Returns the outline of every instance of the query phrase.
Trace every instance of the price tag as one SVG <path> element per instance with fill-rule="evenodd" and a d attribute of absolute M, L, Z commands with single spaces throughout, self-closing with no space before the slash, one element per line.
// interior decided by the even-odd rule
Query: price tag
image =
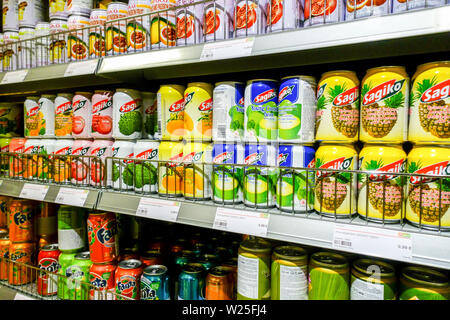
<path fill-rule="evenodd" d="M 19 197 L 21 198 L 25 198 L 39 201 L 43 201 L 48 191 L 49 187 L 49 186 L 37 184 L 25 183 L 22 189 Z"/>
<path fill-rule="evenodd" d="M 65 77 L 79 75 L 92 74 L 94 73 L 96 69 L 98 64 L 98 59 L 93 59 L 95 60 L 90 60 L 86 61 L 78 62 L 71 63 L 68 65 L 64 75 Z"/>
<path fill-rule="evenodd" d="M 21 293 L 17 293 L 14 298 L 14 300 L 37 300 L 33 298 L 22 294 Z"/>
<path fill-rule="evenodd" d="M 180 202 L 156 199 L 152 198 L 141 197 L 138 207 L 136 211 L 136 215 L 142 217 L 170 221 L 176 221 L 179 212 L 180 206 Z"/>
<path fill-rule="evenodd" d="M 24 69 L 24 70 L 13 71 L 11 72 L 7 72 L 4 76 L 1 82 L 1 84 L 5 84 L 22 82 L 25 78 L 28 72 L 28 69 Z"/>
<path fill-rule="evenodd" d="M 216 60 L 221 59 L 233 58 L 245 56 L 249 56 L 251 53 L 253 48 L 255 37 L 246 38 L 220 42 L 214 42 L 205 44 L 200 57 L 200 61 Z"/>
<path fill-rule="evenodd" d="M 258 236 L 266 236 L 267 232 L 270 214 L 269 213 L 255 212 L 231 209 L 227 208 L 217 207 L 213 228 L 220 230 L 240 233 L 253 235 Z"/>
<path fill-rule="evenodd" d="M 68 205 L 74 206 L 83 207 L 89 193 L 89 190 L 78 189 L 61 187 L 55 200 L 55 203 L 63 204 Z"/>
<path fill-rule="evenodd" d="M 350 225 L 340 226 L 335 225 L 333 236 L 333 248 L 338 249 L 343 249 L 354 252 L 406 261 L 412 261 L 412 238 L 411 234 L 406 232 L 361 226 L 354 226 Z"/>

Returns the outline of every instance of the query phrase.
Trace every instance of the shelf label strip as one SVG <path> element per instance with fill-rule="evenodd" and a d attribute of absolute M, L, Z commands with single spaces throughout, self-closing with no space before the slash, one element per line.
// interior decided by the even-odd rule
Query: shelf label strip
<path fill-rule="evenodd" d="M 19 197 L 21 198 L 25 198 L 39 201 L 43 201 L 49 189 L 49 186 L 47 185 L 34 184 L 30 183 L 25 183 L 23 186 Z"/>
<path fill-rule="evenodd" d="M 224 59 L 234 58 L 251 55 L 254 43 L 255 37 L 250 37 L 248 38 L 218 42 L 206 43 L 204 46 L 200 57 L 200 61 L 204 61 Z"/>
<path fill-rule="evenodd" d="M 180 207 L 180 202 L 141 197 L 139 203 L 138 207 L 136 211 L 136 215 L 142 217 L 175 222 L 177 219 Z"/>
<path fill-rule="evenodd" d="M 93 59 L 95 60 L 91 60 L 79 62 L 70 63 L 67 67 L 65 72 L 64 77 L 80 75 L 93 74 L 95 71 L 98 64 L 98 59 Z"/>
<path fill-rule="evenodd" d="M 351 225 L 337 225 L 334 227 L 333 238 L 333 248 L 338 250 L 340 249 L 353 252 L 405 261 L 412 261 L 412 251 L 413 247 L 412 242 L 412 234 L 405 232 L 370 227 Z"/>
<path fill-rule="evenodd" d="M 55 200 L 55 204 L 56 203 L 68 205 L 74 206 L 83 207 L 85 203 L 89 193 L 89 190 L 78 189 L 61 187 Z"/>
<path fill-rule="evenodd" d="M 257 236 L 266 236 L 267 234 L 268 226 L 270 215 L 269 213 L 255 212 L 218 207 L 216 213 L 213 228 L 216 229 L 226 231 L 252 235 Z"/>
<path fill-rule="evenodd" d="M 24 80 L 28 73 L 28 69 L 24 69 L 24 70 L 13 71 L 11 72 L 7 72 L 4 76 L 1 82 L 1 84 L 6 84 L 22 82 Z"/>

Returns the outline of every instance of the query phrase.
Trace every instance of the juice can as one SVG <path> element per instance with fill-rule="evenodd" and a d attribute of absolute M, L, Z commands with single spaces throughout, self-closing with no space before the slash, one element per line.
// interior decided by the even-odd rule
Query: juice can
<path fill-rule="evenodd" d="M 107 11 L 104 9 L 97 9 L 92 10 L 90 14 L 89 23 L 91 28 L 88 30 L 90 31 L 89 36 L 89 56 L 92 58 L 98 58 L 106 55 L 106 50 L 104 26 L 107 18 Z"/>
<path fill-rule="evenodd" d="M 177 46 L 190 45 L 201 43 L 203 39 L 203 17 L 204 3 L 193 5 L 183 7 L 176 10 L 176 17 L 177 39 Z M 177 0 L 177 7 L 191 4 L 197 1 L 193 0 Z"/>
<path fill-rule="evenodd" d="M 128 21 L 127 28 L 127 46 L 129 52 L 136 52 L 143 51 L 149 49 L 150 45 L 150 38 L 151 16 L 149 15 L 133 18 L 133 16 L 147 14 L 151 12 L 151 0 L 129 0 L 128 3 L 128 16 L 131 17 Z"/>
<path fill-rule="evenodd" d="M 61 267 L 58 260 L 61 253 L 58 248 L 58 244 L 51 244 L 47 245 L 40 249 L 37 260 L 37 267 L 43 270 L 43 272 L 39 272 L 37 278 L 37 291 L 39 295 L 44 296 L 53 296 L 57 294 L 58 275 L 56 275 L 59 271 Z"/>
<path fill-rule="evenodd" d="M 271 268 L 271 300 L 308 300 L 308 259 L 307 252 L 302 248 L 298 246 L 279 246 L 273 249 Z"/>
<path fill-rule="evenodd" d="M 49 47 L 50 41 L 49 37 L 45 37 L 50 34 L 50 23 L 41 21 L 38 21 L 35 26 L 35 37 L 37 37 L 35 41 L 36 49 L 36 65 L 37 67 L 41 66 L 45 66 L 49 64 Z"/>
<path fill-rule="evenodd" d="M 158 156 L 159 163 L 158 164 L 158 192 L 160 196 L 173 197 L 183 196 L 183 190 L 184 168 L 182 163 L 183 159 L 183 142 L 162 141 L 159 147 Z"/>
<path fill-rule="evenodd" d="M 9 237 L 11 242 L 30 242 L 35 240 L 35 202 L 30 200 L 20 199 L 13 199 L 8 202 L 9 208 L 8 219 Z"/>
<path fill-rule="evenodd" d="M 91 158 L 90 167 L 90 182 L 91 186 L 97 187 L 101 187 L 106 186 L 107 181 L 106 180 L 107 176 L 106 167 L 106 158 L 112 156 L 112 150 L 113 140 L 101 140 L 95 139 L 91 146 L 89 155 L 96 158 Z"/>
<path fill-rule="evenodd" d="M 67 283 L 67 294 L 64 298 L 68 300 L 89 300 L 89 293 L 90 289 L 88 284 L 89 282 L 89 272 L 92 262 L 90 259 L 89 251 L 84 251 L 86 252 L 77 253 L 74 258 L 72 264 L 68 266 L 65 272 Z"/>
<path fill-rule="evenodd" d="M 202 265 L 198 263 L 188 263 L 183 266 L 181 271 L 178 277 L 178 284 L 179 282 L 178 291 L 176 294 L 177 300 L 205 300 L 205 281 L 206 271 Z"/>
<path fill-rule="evenodd" d="M 404 67 L 392 66 L 369 69 L 362 81 L 361 86 L 361 112 L 360 141 L 367 142 L 400 143 L 407 140 L 409 100 L 409 79 Z"/>
<path fill-rule="evenodd" d="M 309 266 L 309 275 L 308 279 L 309 283 L 308 288 L 308 296 L 309 300 L 349 300 L 349 296 L 350 290 L 349 286 L 350 276 L 349 264 L 346 258 L 340 254 L 329 252 L 316 252 L 311 256 Z"/>
<path fill-rule="evenodd" d="M 50 64 L 55 64 L 66 63 L 68 60 L 67 46 L 68 42 L 68 33 L 61 33 L 68 31 L 67 17 L 59 16 L 55 16 L 54 18 L 50 18 L 50 29 L 51 41 L 49 45 L 50 56 Z"/>
<path fill-rule="evenodd" d="M 176 29 L 176 17 L 175 10 L 170 10 L 163 13 L 151 15 L 151 25 L 150 29 L 151 43 L 152 49 L 157 49 L 162 48 L 171 47 L 176 45 L 177 30 Z M 177 0 L 151 0 L 150 8 L 151 12 L 159 11 L 160 10 L 174 8 L 177 4 Z"/>
<path fill-rule="evenodd" d="M 113 113 L 113 92 L 105 90 L 96 90 L 92 98 L 92 132 L 91 134 L 93 138 L 112 138 L 112 123 Z"/>
<path fill-rule="evenodd" d="M 2 24 L 3 30 L 18 30 L 19 28 L 19 19 L 18 4 L 18 0 L 4 0 L 2 4 L 2 9 L 3 15 Z"/>
<path fill-rule="evenodd" d="M 69 93 L 58 93 L 57 97 L 56 97 L 54 102 L 55 108 L 55 136 L 58 138 L 68 138 L 72 137 L 72 124 L 73 110 L 72 105 L 73 95 Z"/>
<path fill-rule="evenodd" d="M 38 177 L 38 173 L 40 173 L 39 163 L 38 159 L 41 151 L 41 139 L 27 139 L 24 146 L 24 164 L 26 168 L 23 175 L 23 178 L 28 179 L 35 179 Z"/>
<path fill-rule="evenodd" d="M 416 143 L 438 142 L 448 144 L 450 136 L 450 116 L 449 112 L 450 96 L 450 61 L 443 61 L 441 62 L 432 62 L 418 66 L 417 70 L 412 79 L 413 82 L 411 92 L 409 127 L 408 140 Z"/>
<path fill-rule="evenodd" d="M 316 89 L 316 82 L 314 77 L 306 76 L 294 76 L 283 78 L 279 88 L 278 103 L 278 141 L 292 143 L 314 143 L 314 124 L 316 109 L 316 99 L 315 95 Z"/>
<path fill-rule="evenodd" d="M 310 145 L 283 145 L 278 146 L 277 166 L 279 167 L 279 172 L 277 182 L 277 199 L 276 204 L 278 209 L 288 212 L 303 213 L 313 211 L 314 205 L 314 179 L 315 173 L 306 169 L 315 168 L 315 149 Z M 288 169 L 293 167 L 298 168 L 305 168 L 304 170 L 294 169 Z"/>
<path fill-rule="evenodd" d="M 141 255 L 140 259 L 143 264 L 145 267 L 155 265 L 159 265 L 161 264 L 163 260 L 163 256 L 161 252 L 157 250 L 147 250 Z"/>
<path fill-rule="evenodd" d="M 8 30 L 4 29 L 3 38 L 4 43 L 3 48 L 3 72 L 12 71 L 17 70 L 18 66 L 18 60 L 19 50 L 17 42 L 19 40 L 19 36 L 18 29 L 12 30 Z"/>
<path fill-rule="evenodd" d="M 115 271 L 117 267 L 116 264 L 112 263 L 99 264 L 93 263 L 90 268 L 89 273 L 89 281 L 92 286 L 90 290 L 90 300 L 114 300 L 115 298 L 114 294 L 115 288 Z"/>
<path fill-rule="evenodd" d="M 213 92 L 213 116 L 212 135 L 214 138 L 214 142 L 224 141 L 225 142 L 239 142 L 243 140 L 244 132 L 244 83 L 240 82 L 229 81 L 216 83 Z"/>
<path fill-rule="evenodd" d="M 75 92 L 72 102 L 73 115 L 72 120 L 72 137 L 75 139 L 87 139 L 91 138 L 92 124 L 92 108 L 91 101 L 92 93 L 88 92 Z"/>
<path fill-rule="evenodd" d="M 160 142 L 155 140 L 144 140 L 138 140 L 133 149 L 134 154 L 133 159 L 152 160 L 150 161 L 135 161 L 130 168 L 130 173 L 134 175 L 134 188 L 135 192 L 144 193 L 157 193 L 158 189 L 158 176 L 157 172 L 158 164 L 158 153 Z"/>
<path fill-rule="evenodd" d="M 43 114 L 40 110 L 39 97 L 37 96 L 30 96 L 25 99 L 24 105 L 24 136 L 28 138 L 31 137 L 39 137 L 39 128 L 41 123 L 43 119 Z"/>
<path fill-rule="evenodd" d="M 326 24 L 339 22 L 344 21 L 345 13 L 345 0 L 335 0 L 331 1 L 317 0 L 304 0 L 304 27 L 320 24 Z"/>
<path fill-rule="evenodd" d="M 233 296 L 233 285 L 231 277 L 231 270 L 221 266 L 217 266 L 211 269 L 210 269 L 206 277 L 205 296 L 205 300 L 232 300 Z"/>
<path fill-rule="evenodd" d="M 105 25 L 106 31 L 105 39 L 106 47 L 106 56 L 117 55 L 122 54 L 127 52 L 127 41 L 126 36 L 127 28 L 125 20 L 114 22 L 109 22 L 116 19 L 128 17 L 128 7 L 126 3 L 114 1 L 108 4 L 107 11 L 107 20 Z"/>
<path fill-rule="evenodd" d="M 157 264 L 159 265 L 146 266 L 141 277 L 140 288 L 140 300 L 170 300 L 169 287 L 169 281 L 168 270 L 166 266 Z"/>
<path fill-rule="evenodd" d="M 55 139 L 39 139 L 39 149 L 37 157 L 37 171 L 35 176 L 38 180 L 42 180 L 47 181 L 51 177 L 52 165 L 52 157 L 50 156 L 54 151 Z"/>
<path fill-rule="evenodd" d="M 236 0 L 235 3 L 234 17 L 235 35 L 237 37 L 244 37 L 261 34 L 265 33 L 266 25 L 266 14 L 265 10 L 267 1 L 263 0 L 259 1 L 255 0 Z"/>
<path fill-rule="evenodd" d="M 80 139 L 76 139 L 73 143 L 71 155 L 76 157 L 72 157 L 71 170 L 71 183 L 77 185 L 82 186 L 86 186 L 90 184 L 89 173 L 91 158 L 86 157 L 90 154 L 90 148 L 92 145 L 92 140 Z"/>
<path fill-rule="evenodd" d="M 157 93 L 157 102 L 158 124 L 158 130 L 157 134 L 155 133 L 157 139 L 177 141 L 182 139 L 184 135 L 184 96 L 185 86 L 170 84 L 168 85 L 161 85 L 161 86 Z"/>
<path fill-rule="evenodd" d="M 15 154 L 9 156 L 9 176 L 15 178 L 23 179 L 26 174 L 26 167 L 24 162 L 25 160 L 22 154 L 23 154 L 25 146 L 27 139 L 25 138 L 12 138 L 10 142 L 9 148 L 9 152 Z"/>
<path fill-rule="evenodd" d="M 269 242 L 260 238 L 249 238 L 241 243 L 238 252 L 237 297 L 238 300 L 269 300 L 271 296 L 270 288 L 271 264 L 270 266 L 271 256 L 271 246 Z"/>
<path fill-rule="evenodd" d="M 346 8 L 345 19 L 346 21 L 358 19 L 365 17 L 386 15 L 391 13 L 391 1 L 385 0 L 368 0 L 364 2 L 359 2 L 359 3 L 355 0 L 346 0 Z"/>
<path fill-rule="evenodd" d="M 3 281 L 8 280 L 8 268 L 9 262 L 4 259 L 9 259 L 9 248 L 11 244 L 8 234 L 4 234 L 0 236 L 0 280 Z"/>
<path fill-rule="evenodd" d="M 88 241 L 91 261 L 95 263 L 107 263 L 114 262 L 118 255 L 118 243 L 116 219 L 114 212 L 90 212 L 87 221 Z"/>
<path fill-rule="evenodd" d="M 212 168 L 211 164 L 212 160 L 212 144 L 207 142 L 188 142 L 184 145 L 183 152 L 184 176 L 182 188 L 184 197 L 188 199 L 197 200 L 211 199 L 211 188 L 210 179 L 212 172 Z"/>
<path fill-rule="evenodd" d="M 249 207 L 268 208 L 274 207 L 276 203 L 276 184 L 277 172 L 276 167 L 277 151 L 275 145 L 265 144 L 249 143 L 245 145 L 244 156 L 244 171 L 243 188 L 244 204 Z M 254 167 L 256 166 L 271 166 L 268 168 Z"/>
<path fill-rule="evenodd" d="M 450 286 L 448 277 L 442 272 L 433 268 L 430 268 L 418 266 L 408 266 L 402 269 L 400 280 L 399 291 L 399 300 L 450 300 Z"/>
<path fill-rule="evenodd" d="M 113 116 L 112 118 L 113 122 L 112 137 L 118 139 L 140 139 L 142 136 L 143 109 L 142 104 L 142 98 L 139 91 L 130 89 L 117 89 L 113 96 Z"/>
<path fill-rule="evenodd" d="M 23 108 L 18 107 L 15 103 L 0 103 L 0 137 L 17 137 L 23 135 L 22 131 L 23 125 Z"/>
<path fill-rule="evenodd" d="M 428 229 L 445 230 L 450 230 L 450 216 L 448 213 L 450 206 L 450 147 L 441 145 L 417 145 L 411 150 L 407 157 L 407 173 L 416 174 L 434 175 L 430 177 L 412 176 L 408 178 L 407 188 L 406 215 L 406 219 L 415 226 Z"/>
<path fill-rule="evenodd" d="M 65 9 L 64 9 L 69 15 L 74 14 L 90 14 L 91 10 L 94 6 L 94 1 L 92 0 L 67 0 L 65 4 Z"/>
<path fill-rule="evenodd" d="M 68 57 L 70 61 L 77 61 L 86 60 L 89 55 L 89 29 L 83 29 L 90 26 L 89 18 L 90 18 L 89 12 L 86 14 L 70 14 L 68 18 L 67 25 L 70 32 L 68 35 Z"/>
<path fill-rule="evenodd" d="M 20 49 L 18 53 L 18 69 L 29 68 L 36 68 L 36 59 L 35 55 L 36 49 L 35 42 L 29 39 L 35 38 L 35 30 L 34 25 L 31 27 L 19 27 L 19 41 L 21 41 Z"/>
<path fill-rule="evenodd" d="M 39 125 L 39 138 L 55 138 L 55 107 L 54 103 L 56 96 L 49 94 L 44 94 L 39 98 L 38 103 L 40 108 L 39 112 L 42 113 L 42 117 L 41 121 Z"/>
<path fill-rule="evenodd" d="M 143 100 L 144 113 L 143 118 L 143 133 L 142 138 L 147 139 L 153 139 L 157 130 L 157 103 L 156 94 L 152 92 L 140 92 Z"/>
<path fill-rule="evenodd" d="M 204 8 L 204 15 L 203 19 L 204 27 L 203 26 L 204 39 L 206 42 L 211 41 L 223 40 L 231 38 L 234 30 L 234 24 L 233 26 L 234 16 L 234 0 L 218 0 L 205 3 Z"/>
<path fill-rule="evenodd" d="M 351 275 L 350 300 L 395 300 L 397 293 L 397 280 L 394 267 L 390 264 L 383 261 L 368 259 L 359 259 L 354 262 Z"/>
<path fill-rule="evenodd" d="M 36 261 L 36 244 L 33 242 L 11 242 L 9 248 L 9 260 L 10 258 L 8 273 L 8 283 L 12 285 L 21 285 L 30 283 L 36 280 L 36 272 L 30 272 L 29 268 L 25 266 L 17 264 L 18 263 L 35 266 Z"/>
<path fill-rule="evenodd" d="M 116 140 L 112 146 L 112 157 L 123 158 L 127 159 L 112 159 L 108 160 L 108 185 L 114 189 L 119 190 L 133 190 L 134 177 L 135 171 L 135 163 L 131 160 L 127 160 L 134 157 L 134 150 L 136 143 L 134 140 L 130 141 L 120 140 Z"/>
<path fill-rule="evenodd" d="M 357 210 L 356 202 L 357 184 L 357 175 L 353 173 L 343 172 L 327 171 L 322 169 L 344 170 L 357 170 L 358 162 L 358 155 L 352 144 L 347 144 L 335 145 L 324 143 L 317 150 L 315 156 L 315 167 L 323 170 L 316 171 L 315 184 L 315 199 L 314 208 L 317 212 L 326 216 L 341 218 L 348 218 L 355 214 Z"/>
<path fill-rule="evenodd" d="M 317 87 L 317 108 L 316 115 L 315 136 L 316 140 L 327 141 L 343 141 L 352 142 L 358 140 L 359 124 L 359 81 L 354 71 L 338 70 L 323 73 Z"/>
<path fill-rule="evenodd" d="M 406 173 L 406 154 L 403 150 L 401 145 L 392 145 L 366 144 L 359 154 L 359 170 L 364 171 L 370 171 L 372 174 L 362 174 L 358 175 L 358 214 L 363 218 L 374 222 L 391 223 L 400 222 L 405 215 L 404 201 L 404 186 L 407 179 L 394 173 Z M 390 173 L 394 174 L 378 174 L 375 172 Z"/>
<path fill-rule="evenodd" d="M 67 299 L 68 295 L 68 291 L 66 273 L 67 268 L 73 263 L 76 253 L 66 253 L 62 252 L 59 256 L 58 261 L 61 267 L 58 273 L 58 282 L 57 295 L 59 299 Z"/>
<path fill-rule="evenodd" d="M 226 204 L 234 204 L 241 203 L 243 200 L 242 182 L 243 176 L 243 167 L 234 165 L 244 165 L 244 145 L 237 143 L 224 144 L 216 143 L 213 145 L 212 156 L 212 162 L 214 163 L 211 183 L 212 185 L 213 201 L 217 203 Z"/>
<path fill-rule="evenodd" d="M 245 108 L 244 125 L 245 131 L 244 136 L 246 142 L 254 142 L 277 141 L 278 133 L 278 108 L 277 104 L 278 100 L 277 91 L 277 82 L 274 80 L 258 79 L 258 80 L 249 80 L 245 89 Z"/>
<path fill-rule="evenodd" d="M 123 300 L 127 298 L 136 300 L 139 300 L 140 296 L 140 279 L 143 271 L 141 261 L 134 259 L 124 260 L 119 263 L 115 273 L 115 293 L 122 296 L 127 297 L 125 298 L 118 296 L 116 300 Z"/>
<path fill-rule="evenodd" d="M 303 14 L 302 1 L 282 0 L 268 0 L 266 9 L 267 23 L 266 32 L 282 31 L 294 29 L 302 25 L 303 21 Z"/>
<path fill-rule="evenodd" d="M 208 271 L 220 264 L 220 257 L 216 254 L 211 253 L 207 253 L 205 254 L 201 254 L 200 256 L 196 257 L 196 262 L 200 264 L 204 267 L 206 271 Z"/>
<path fill-rule="evenodd" d="M 67 12 L 65 11 L 66 1 L 68 0 L 49 0 L 49 16 L 51 20 L 54 16 L 58 16 L 67 17 Z"/>
<path fill-rule="evenodd" d="M 40 237 L 43 241 L 39 244 L 41 249 L 43 247 L 42 242 L 50 240 L 57 239 L 57 215 L 56 204 L 48 202 L 40 202 L 40 209 L 37 215 L 37 230 L 36 235 Z M 52 244 L 56 242 L 52 242 L 47 244 Z"/>
<path fill-rule="evenodd" d="M 74 139 L 56 139 L 54 146 L 54 156 L 51 157 L 52 161 L 52 166 L 53 170 L 50 176 L 50 181 L 58 183 L 67 183 L 71 182 L 72 165 L 72 161 L 70 156 L 72 153 L 72 148 L 74 143 Z"/>
<path fill-rule="evenodd" d="M 6 155 L 0 155 L 0 173 L 6 176 L 8 176 L 9 170 L 9 155 L 5 154 Z M 10 147 L 11 138 L 0 138 L 0 152 L 5 153 L 6 153 L 10 152 L 9 145 Z"/>
<path fill-rule="evenodd" d="M 19 2 L 18 7 L 18 13 L 19 27 L 34 27 L 37 22 L 43 20 L 44 16 L 44 5 L 42 1 L 34 0 L 25 0 Z"/>
<path fill-rule="evenodd" d="M 58 249 L 64 253 L 72 253 L 81 252 L 85 248 L 86 226 L 85 213 L 83 209 L 60 204 L 57 215 L 58 223 Z"/>
<path fill-rule="evenodd" d="M 7 228 L 8 226 L 8 209 L 9 211 L 8 203 L 11 199 L 10 197 L 6 196 L 0 196 L 0 228 Z"/>
<path fill-rule="evenodd" d="M 407 1 L 401 0 L 393 0 L 392 3 L 392 12 L 395 13 L 405 11 L 414 10 L 416 9 L 425 8 L 441 6 L 445 5 L 445 0 L 411 0 Z"/>
<path fill-rule="evenodd" d="M 213 88 L 211 84 L 202 82 L 195 82 L 187 84 L 188 86 L 184 92 L 184 140 L 212 141 L 212 127 L 213 105 Z"/>

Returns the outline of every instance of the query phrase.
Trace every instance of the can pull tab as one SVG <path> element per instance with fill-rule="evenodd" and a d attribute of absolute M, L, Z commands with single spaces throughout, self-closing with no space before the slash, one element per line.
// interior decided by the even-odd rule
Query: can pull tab
<path fill-rule="evenodd" d="M 371 265 L 367 268 L 367 272 L 372 275 L 368 278 L 368 281 L 371 283 L 380 283 L 381 268 L 377 265 Z"/>

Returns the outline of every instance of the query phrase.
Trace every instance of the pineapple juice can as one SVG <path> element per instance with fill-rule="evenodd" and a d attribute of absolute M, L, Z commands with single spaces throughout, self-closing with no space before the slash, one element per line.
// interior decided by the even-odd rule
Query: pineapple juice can
<path fill-rule="evenodd" d="M 413 82 L 411 91 L 409 130 L 408 141 L 424 143 L 433 141 L 448 144 L 450 136 L 450 61 L 443 61 L 441 62 L 434 62 L 428 63 L 418 66 L 417 70 L 412 79 Z"/>
<path fill-rule="evenodd" d="M 363 218 L 375 222 L 394 223 L 399 222 L 404 216 L 404 186 L 407 179 L 394 173 L 404 173 L 406 168 L 406 154 L 403 150 L 401 145 L 368 144 L 364 146 L 359 155 L 359 170 L 364 171 L 370 171 L 370 174 L 358 174 L 358 214 Z M 393 173 L 392 175 L 382 174 L 380 173 Z"/>
<path fill-rule="evenodd" d="M 407 172 L 413 174 L 419 174 L 434 175 L 437 177 L 427 177 L 413 176 L 409 177 L 407 185 L 406 219 L 414 225 L 428 229 L 433 229 L 450 230 L 450 214 L 449 210 L 450 206 L 450 147 L 441 145 L 420 145 L 414 147 L 408 155 L 407 160 Z"/>
<path fill-rule="evenodd" d="M 182 188 L 184 197 L 188 199 L 197 200 L 211 199 L 211 189 L 210 178 L 212 174 L 212 145 L 208 142 L 188 142 L 184 145 L 183 152 L 184 176 Z"/>
<path fill-rule="evenodd" d="M 202 82 L 189 83 L 184 93 L 184 139 L 187 140 L 208 141 L 212 141 L 212 128 L 213 106 L 213 87 L 211 84 Z"/>
<path fill-rule="evenodd" d="M 400 143 L 407 140 L 407 132 L 409 105 L 409 79 L 404 67 L 396 66 L 384 66 L 367 70 L 366 74 L 362 81 L 361 88 L 361 112 L 360 141 L 365 142 Z"/>
<path fill-rule="evenodd" d="M 438 270 L 431 268 L 419 266 L 408 266 L 403 268 L 400 279 L 399 292 L 400 290 L 399 300 L 450 300 L 450 286 L 448 276 L 444 273 Z"/>
<path fill-rule="evenodd" d="M 353 145 L 349 144 L 332 145 L 334 144 L 323 143 L 316 152 L 315 157 L 315 167 L 321 169 L 343 170 L 338 172 L 320 170 L 316 171 L 315 183 L 315 187 L 314 191 L 315 195 L 314 208 L 317 212 L 326 216 L 341 218 L 347 218 L 352 216 L 356 211 L 357 178 L 356 174 L 343 171 L 350 170 L 356 170 L 358 163 L 358 155 Z"/>
<path fill-rule="evenodd" d="M 175 141 L 182 140 L 184 133 L 184 95 L 185 87 L 181 85 L 167 84 L 169 85 L 161 85 L 161 86 L 157 93 L 157 113 L 158 117 L 157 124 L 158 129 L 155 133 L 155 138 L 162 140 L 170 140 Z"/>
<path fill-rule="evenodd" d="M 353 71 L 340 70 L 323 73 L 317 87 L 317 105 L 315 123 L 316 121 L 315 130 L 316 140 L 327 141 L 340 141 L 353 142 L 358 140 L 359 122 L 359 81 L 356 75 Z"/>
<path fill-rule="evenodd" d="M 183 142 L 167 141 L 162 141 L 159 147 L 159 160 L 163 161 L 158 163 L 158 192 L 160 196 L 171 197 L 178 197 L 183 195 L 183 189 L 182 189 L 184 174 L 184 168 L 182 163 L 183 157 Z"/>

